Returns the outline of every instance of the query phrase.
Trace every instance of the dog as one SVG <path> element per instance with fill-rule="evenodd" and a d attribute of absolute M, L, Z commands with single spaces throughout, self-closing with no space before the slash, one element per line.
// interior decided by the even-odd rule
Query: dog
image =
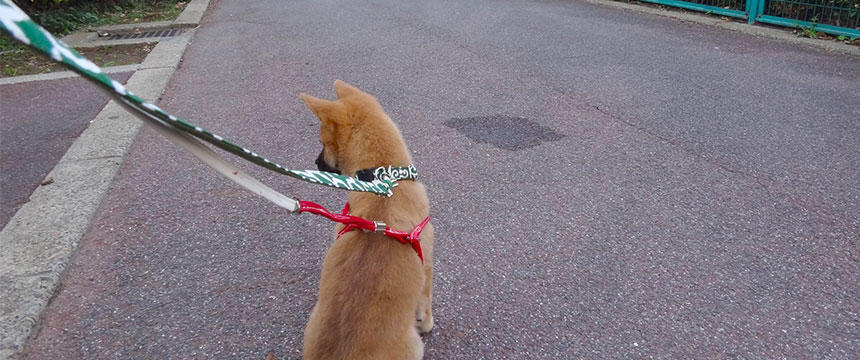
<path fill-rule="evenodd" d="M 422 359 L 424 346 L 419 334 L 430 332 L 434 324 L 431 308 L 432 293 L 433 225 L 428 223 L 419 237 L 423 256 L 423 264 L 412 247 L 377 232 L 349 231 L 336 239 L 324 258 L 317 302 L 312 311 L 304 334 L 303 345 L 303 359 Z M 333 85 L 338 99 L 331 102 L 302 93 L 301 98 L 320 121 L 320 138 L 323 148 L 317 160 L 318 169 L 353 176 L 361 170 L 386 166 L 407 166 L 412 164 L 411 156 L 396 125 L 385 113 L 374 97 L 338 79 Z M 391 197 L 383 197 L 367 192 L 350 192 L 348 199 L 350 214 L 374 221 L 382 221 L 393 229 L 408 232 L 429 216 L 429 203 L 424 186 L 415 180 L 400 180 Z M 335 228 L 335 234 L 344 228 L 339 223 Z"/>

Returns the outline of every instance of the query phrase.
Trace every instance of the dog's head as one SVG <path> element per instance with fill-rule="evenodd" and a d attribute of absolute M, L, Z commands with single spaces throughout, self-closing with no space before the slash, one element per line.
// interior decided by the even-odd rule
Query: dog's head
<path fill-rule="evenodd" d="M 300 96 L 310 109 L 320 120 L 320 138 L 323 148 L 315 162 L 320 170 L 354 176 L 357 170 L 389 165 L 400 166 L 410 165 L 411 161 L 408 151 L 396 126 L 385 113 L 374 97 L 344 82 L 337 80 L 334 85 L 338 99 L 334 101 L 319 99 L 304 93 Z"/>

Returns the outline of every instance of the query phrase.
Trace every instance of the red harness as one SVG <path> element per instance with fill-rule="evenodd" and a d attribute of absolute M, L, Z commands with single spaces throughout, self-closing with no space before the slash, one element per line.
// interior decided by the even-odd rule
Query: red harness
<path fill-rule="evenodd" d="M 420 223 L 414 227 L 410 233 L 394 230 L 387 226 L 384 222 L 372 221 L 355 216 L 349 215 L 349 203 L 347 202 L 341 214 L 332 213 L 321 205 L 310 201 L 299 201 L 299 213 L 308 212 L 326 217 L 331 220 L 345 225 L 343 229 L 338 233 L 338 238 L 347 232 L 358 229 L 370 232 L 381 232 L 385 235 L 405 244 L 410 244 L 417 254 L 423 265 L 423 256 L 419 240 L 420 233 L 429 221 L 429 216 Z"/>

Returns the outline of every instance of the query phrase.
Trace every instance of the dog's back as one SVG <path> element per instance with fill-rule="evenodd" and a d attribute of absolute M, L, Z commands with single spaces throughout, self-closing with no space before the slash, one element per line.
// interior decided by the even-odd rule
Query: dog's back
<path fill-rule="evenodd" d="M 430 302 L 432 287 L 432 262 L 433 228 L 429 223 L 420 236 L 424 259 L 423 264 L 411 247 L 379 233 L 368 233 L 356 230 L 348 232 L 335 241 L 324 259 L 318 301 L 311 314 L 304 338 L 304 359 L 420 359 L 423 355 L 423 344 L 417 333 L 429 331 L 433 324 Z M 338 102 L 329 102 L 302 95 L 307 104 L 322 120 L 322 135 L 325 162 L 349 176 L 363 166 L 406 165 L 411 161 L 397 129 L 384 114 L 375 99 L 344 83 L 335 83 L 340 98 Z M 368 193 L 352 192 L 349 197 L 350 213 L 366 219 L 385 222 L 391 228 L 407 232 L 429 215 L 429 204 L 423 185 L 415 181 L 401 181 L 391 197 L 384 198 Z M 343 227 L 337 225 L 335 233 Z"/>

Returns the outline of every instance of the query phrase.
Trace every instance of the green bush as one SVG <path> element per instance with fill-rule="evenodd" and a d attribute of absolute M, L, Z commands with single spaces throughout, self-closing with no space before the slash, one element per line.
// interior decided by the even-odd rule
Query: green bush
<path fill-rule="evenodd" d="M 88 1 L 74 0 L 13 0 L 13 2 L 25 11 L 29 13 L 36 11 L 42 11 L 52 9 L 56 9 L 77 3 L 88 2 Z M 89 1 L 90 2 L 96 2 L 94 1 Z"/>
<path fill-rule="evenodd" d="M 807 21 L 817 24 L 823 24 L 832 25 L 849 28 L 856 28 L 860 27 L 860 0 L 806 0 L 802 1 L 792 0 L 768 0 L 766 3 L 765 14 L 792 19 Z"/>
<path fill-rule="evenodd" d="M 179 0 L 12 0 L 35 21 L 57 36 L 62 36 L 85 26 L 96 26 L 104 24 L 111 13 L 126 12 L 132 9 L 146 9 L 156 7 L 161 4 L 175 4 Z"/>

